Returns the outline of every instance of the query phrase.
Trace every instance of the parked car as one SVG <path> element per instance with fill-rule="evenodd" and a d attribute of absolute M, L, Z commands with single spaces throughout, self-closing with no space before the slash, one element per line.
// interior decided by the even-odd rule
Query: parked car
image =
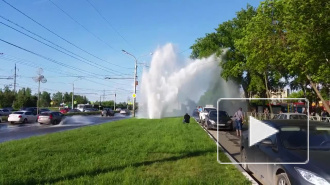
<path fill-rule="evenodd" d="M 123 109 L 119 108 L 116 108 L 116 111 L 121 111 Z"/>
<path fill-rule="evenodd" d="M 12 112 L 7 109 L 0 109 L 0 116 L 7 116 Z"/>
<path fill-rule="evenodd" d="M 208 115 L 205 116 L 205 120 L 203 124 L 208 130 L 213 129 L 217 129 L 217 126 L 219 127 L 219 129 L 222 128 L 232 130 L 234 129 L 233 122 L 233 121 L 229 115 L 228 115 L 226 111 L 216 111 L 213 110 L 209 112 Z M 217 120 L 218 122 L 218 126 L 217 124 Z M 217 119 L 218 117 L 218 120 Z"/>
<path fill-rule="evenodd" d="M 192 113 L 192 116 L 195 117 L 199 117 L 199 113 L 198 109 L 194 109 Z"/>
<path fill-rule="evenodd" d="M 84 112 L 93 112 L 95 111 L 91 108 L 88 108 L 84 109 Z"/>
<path fill-rule="evenodd" d="M 282 113 L 278 114 L 275 118 L 274 116 L 274 119 L 298 119 L 307 120 L 308 118 L 306 114 L 298 113 Z"/>
<path fill-rule="evenodd" d="M 68 113 L 73 113 L 82 112 L 78 109 L 72 109 L 67 112 Z"/>
<path fill-rule="evenodd" d="M 110 108 L 105 108 L 101 111 L 101 115 L 102 117 L 105 116 L 114 116 L 115 114 L 115 112 Z"/>
<path fill-rule="evenodd" d="M 61 108 L 60 111 L 63 115 L 64 114 L 68 113 L 71 109 L 69 108 Z"/>
<path fill-rule="evenodd" d="M 212 111 L 216 111 L 217 109 L 213 107 L 207 106 L 209 107 L 204 107 L 202 112 L 199 113 L 199 121 L 202 125 L 203 124 L 205 120 L 205 116 L 208 115 L 209 112 Z"/>
<path fill-rule="evenodd" d="M 122 109 L 120 112 L 120 114 L 122 114 L 126 115 L 130 114 L 130 111 L 127 109 Z"/>
<path fill-rule="evenodd" d="M 11 123 L 25 123 L 32 122 L 32 123 L 37 121 L 37 116 L 32 113 L 33 112 L 27 111 L 17 111 L 15 112 L 14 112 L 8 116 L 8 122 Z"/>
<path fill-rule="evenodd" d="M 43 112 L 47 112 L 51 111 L 47 108 L 40 108 L 39 110 L 39 114 Z"/>
<path fill-rule="evenodd" d="M 250 147 L 249 146 L 249 131 L 244 131 L 241 140 L 241 163 L 251 163 L 256 162 L 263 163 L 267 162 L 268 164 L 242 164 L 242 166 L 246 171 L 254 173 L 256 176 L 261 177 L 266 184 L 289 184 L 293 185 L 298 184 L 330 184 L 330 160 L 328 159 L 330 155 L 330 125 L 323 122 L 310 121 L 309 128 L 309 135 L 307 135 L 307 123 L 303 120 L 268 120 L 263 122 L 279 131 L 279 132 L 269 137 Z M 309 141 L 309 161 L 305 164 L 280 164 L 279 163 L 304 163 L 307 159 L 307 147 Z M 272 164 L 272 162 L 278 164 Z"/>
<path fill-rule="evenodd" d="M 23 107 L 25 108 L 21 108 L 20 111 L 27 111 L 31 112 L 35 115 L 37 115 L 37 107 Z"/>
<path fill-rule="evenodd" d="M 11 107 L 3 107 L 3 109 L 6 109 L 10 111 L 11 113 L 14 109 Z"/>
<path fill-rule="evenodd" d="M 55 125 L 60 123 L 63 117 L 63 114 L 59 112 L 56 112 L 50 111 L 48 112 L 43 112 L 39 114 L 38 119 L 38 123 L 43 124 L 50 124 Z"/>

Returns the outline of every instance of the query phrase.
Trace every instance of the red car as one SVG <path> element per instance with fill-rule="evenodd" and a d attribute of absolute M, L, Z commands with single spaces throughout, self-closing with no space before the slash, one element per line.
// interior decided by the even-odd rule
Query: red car
<path fill-rule="evenodd" d="M 65 114 L 72 109 L 69 108 L 61 108 L 60 111 L 62 114 Z"/>

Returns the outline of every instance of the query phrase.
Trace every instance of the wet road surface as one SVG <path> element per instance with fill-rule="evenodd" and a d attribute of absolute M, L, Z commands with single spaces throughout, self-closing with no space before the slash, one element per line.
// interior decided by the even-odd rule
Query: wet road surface
<path fill-rule="evenodd" d="M 94 125 L 125 119 L 129 118 L 129 116 L 119 115 L 121 114 L 117 114 L 113 117 L 102 117 L 99 115 L 83 116 L 79 115 L 66 117 L 60 124 L 56 125 L 41 125 L 38 123 L 16 124 L 14 125 L 7 123 L 0 123 L 0 143 L 2 142 L 26 138 L 33 136 L 41 135 L 68 130 L 69 130 L 86 126 Z"/>

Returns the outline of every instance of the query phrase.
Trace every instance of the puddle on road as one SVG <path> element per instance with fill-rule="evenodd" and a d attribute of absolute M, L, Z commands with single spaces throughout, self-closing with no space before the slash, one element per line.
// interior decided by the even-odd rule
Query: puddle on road
<path fill-rule="evenodd" d="M 7 131 L 9 131 L 14 130 L 22 128 L 35 127 L 39 126 L 39 123 L 32 123 L 22 124 L 16 123 L 18 124 L 1 123 L 0 126 L 0 132 Z"/>
<path fill-rule="evenodd" d="M 96 122 L 89 120 L 91 119 L 90 117 L 82 116 L 73 116 L 71 117 L 67 117 L 63 119 L 60 123 L 60 124 L 54 126 L 76 126 L 89 125 L 94 123 Z"/>

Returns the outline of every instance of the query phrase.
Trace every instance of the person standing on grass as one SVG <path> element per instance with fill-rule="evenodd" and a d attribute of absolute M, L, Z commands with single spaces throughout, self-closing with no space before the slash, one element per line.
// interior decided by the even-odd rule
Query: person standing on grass
<path fill-rule="evenodd" d="M 190 123 L 190 116 L 187 112 L 184 116 L 183 123 Z"/>
<path fill-rule="evenodd" d="M 242 134 L 242 127 L 244 116 L 242 110 L 242 108 L 239 108 L 237 112 L 236 111 L 234 115 L 236 126 L 236 133 L 239 138 Z"/>

